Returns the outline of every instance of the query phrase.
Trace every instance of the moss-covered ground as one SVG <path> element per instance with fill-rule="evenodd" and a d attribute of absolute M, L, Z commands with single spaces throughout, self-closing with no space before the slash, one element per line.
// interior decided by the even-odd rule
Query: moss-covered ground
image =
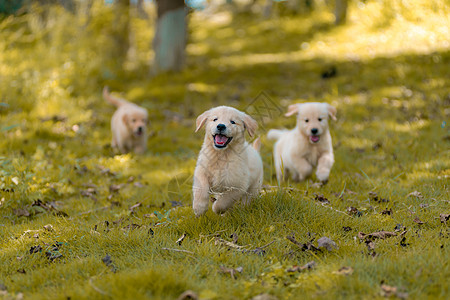
<path fill-rule="evenodd" d="M 189 15 L 189 37 L 187 67 L 181 72 L 149 77 L 153 21 L 131 18 L 130 52 L 123 64 L 114 57 L 112 33 L 113 12 L 96 1 L 90 18 L 81 13 L 74 16 L 59 8 L 34 9 L 23 15 L 3 17 L 0 22 L 0 296 L 6 299 L 175 299 L 186 290 L 192 290 L 202 299 L 248 299 L 264 292 L 282 299 L 370 299 L 388 296 L 416 299 L 447 299 L 450 295 L 449 189 L 450 167 L 450 7 L 448 1 L 351 1 L 348 24 L 335 27 L 331 10 L 319 5 L 312 14 L 289 15 L 277 5 L 271 18 L 226 7 L 210 15 L 198 12 Z M 247 207 L 239 207 L 221 217 L 210 212 L 196 219 L 191 208 L 191 187 L 196 158 L 203 138 L 201 133 L 193 134 L 196 115 L 213 106 L 228 105 L 251 112 L 269 103 L 274 110 L 267 118 L 259 118 L 266 187 L 261 196 Z M 330 123 L 336 159 L 328 184 L 317 188 L 314 177 L 303 183 L 286 183 L 277 188 L 271 157 L 272 143 L 264 137 L 268 128 L 293 127 L 296 120 L 282 116 L 288 104 L 306 101 L 325 101 L 338 107 L 338 121 Z M 110 146 L 110 117 L 115 109 L 100 98 L 103 85 L 148 109 L 151 116 L 149 148 L 145 155 L 115 155 Z M 320 237 L 327 237 L 337 244 L 333 249 L 317 248 Z M 396 236 L 380 239 L 361 235 L 382 231 L 395 232 Z M 291 272 L 294 266 L 301 267 L 314 260 L 314 267 Z M 186 233 L 183 242 L 175 242 Z"/>

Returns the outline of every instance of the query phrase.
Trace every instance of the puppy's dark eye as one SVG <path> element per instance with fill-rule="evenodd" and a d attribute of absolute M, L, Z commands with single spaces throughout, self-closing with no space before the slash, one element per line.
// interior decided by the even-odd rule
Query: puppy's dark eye
<path fill-rule="evenodd" d="M 214 122 L 218 120 L 218 118 L 214 118 L 213 120 Z"/>
<path fill-rule="evenodd" d="M 235 121 L 231 120 L 230 121 L 231 124 L 235 124 Z"/>
<path fill-rule="evenodd" d="M 308 123 L 309 121 L 309 119 L 305 119 L 305 122 Z"/>
<path fill-rule="evenodd" d="M 321 122 L 322 120 L 322 118 L 318 118 L 318 121 Z"/>

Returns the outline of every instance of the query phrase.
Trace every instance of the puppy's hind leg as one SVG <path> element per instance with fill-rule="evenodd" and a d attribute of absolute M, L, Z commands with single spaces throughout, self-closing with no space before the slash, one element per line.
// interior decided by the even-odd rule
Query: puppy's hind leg
<path fill-rule="evenodd" d="M 296 175 L 294 179 L 297 181 L 302 181 L 304 180 L 312 173 L 313 167 L 308 161 L 302 158 L 300 159 L 296 158 L 298 159 L 293 160 L 293 162 L 295 169 L 297 172 L 298 178 Z"/>
<path fill-rule="evenodd" d="M 209 202 L 209 185 L 207 179 L 202 172 L 204 171 L 197 168 L 194 173 L 193 192 L 193 208 L 194 212 L 197 217 L 202 215 L 208 210 Z"/>

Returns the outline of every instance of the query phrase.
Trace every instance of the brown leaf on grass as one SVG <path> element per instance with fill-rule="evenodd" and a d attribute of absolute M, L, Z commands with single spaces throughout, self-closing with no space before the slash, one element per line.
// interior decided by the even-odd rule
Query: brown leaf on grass
<path fill-rule="evenodd" d="M 197 294 L 193 291 L 192 290 L 188 290 L 184 292 L 176 299 L 179 300 L 197 300 L 199 299 Z"/>
<path fill-rule="evenodd" d="M 331 251 L 337 248 L 337 247 L 336 243 L 329 238 L 327 237 L 323 237 L 319 238 L 317 242 L 318 242 L 318 248 L 324 248 L 328 250 L 329 251 Z"/>
<path fill-rule="evenodd" d="M 412 197 L 411 196 L 418 198 L 423 198 L 422 194 L 420 192 L 416 191 L 410 193 L 406 196 L 408 197 Z"/>
<path fill-rule="evenodd" d="M 428 208 L 430 205 L 426 203 L 422 203 L 418 205 L 420 206 L 419 207 L 423 209 Z"/>
<path fill-rule="evenodd" d="M 224 240 L 222 238 L 216 237 L 215 240 L 215 245 L 225 246 L 231 248 L 238 249 L 242 249 L 246 246 L 242 246 L 235 244 L 235 243 Z"/>
<path fill-rule="evenodd" d="M 315 261 L 311 261 L 302 266 L 299 266 L 295 265 L 285 271 L 289 272 L 301 272 L 305 270 L 310 270 L 316 267 L 316 263 Z"/>
<path fill-rule="evenodd" d="M 419 225 L 421 225 L 425 223 L 425 222 L 422 221 L 416 216 L 413 221 L 414 222 L 418 224 Z"/>
<path fill-rule="evenodd" d="M 319 194 L 314 194 L 314 200 L 318 201 L 322 203 L 328 204 L 331 202 L 325 197 L 323 196 L 325 195 Z"/>
<path fill-rule="evenodd" d="M 240 273 L 242 273 L 243 269 L 242 267 L 235 268 L 229 268 L 224 266 L 220 266 L 220 272 L 224 274 L 230 274 L 230 275 L 232 279 L 236 279 L 235 274 Z"/>
<path fill-rule="evenodd" d="M 17 272 L 22 274 L 26 274 L 26 271 L 22 268 L 23 269 L 18 269 Z"/>
<path fill-rule="evenodd" d="M 122 228 L 124 230 L 133 230 L 141 227 L 142 226 L 137 224 L 131 223 L 133 224 L 130 224 Z"/>
<path fill-rule="evenodd" d="M 117 185 L 113 184 L 109 186 L 109 189 L 110 193 L 114 193 L 119 191 L 124 185 L 125 184 L 119 184 Z"/>
<path fill-rule="evenodd" d="M 83 197 L 87 197 L 93 199 L 91 200 L 97 201 L 97 199 L 94 195 L 96 194 L 96 192 L 95 188 L 91 188 L 93 187 L 89 188 L 85 190 L 81 190 L 80 192 Z"/>
<path fill-rule="evenodd" d="M 368 234 L 365 234 L 361 232 L 358 233 L 358 237 L 361 239 L 379 239 L 383 239 L 395 236 L 397 236 L 397 233 L 393 232 L 383 231 L 379 231 L 381 232 L 376 232 Z"/>
<path fill-rule="evenodd" d="M 354 269 L 351 267 L 344 266 L 342 267 L 337 271 L 333 272 L 334 274 L 348 276 L 352 274 L 353 274 Z"/>
<path fill-rule="evenodd" d="M 392 209 L 386 209 L 382 211 L 381 214 L 384 215 L 392 215 L 393 213 Z"/>
<path fill-rule="evenodd" d="M 249 300 L 277 300 L 279 299 L 275 296 L 265 293 L 264 294 L 260 294 L 256 296 L 255 296 Z"/>
<path fill-rule="evenodd" d="M 352 228 L 348 226 L 346 226 L 342 227 L 342 228 L 344 232 L 348 232 L 352 230 Z"/>
<path fill-rule="evenodd" d="M 390 298 L 391 297 L 396 297 L 402 299 L 406 299 L 408 298 L 408 294 L 406 293 L 399 292 L 398 288 L 394 286 L 390 286 L 383 283 L 382 283 L 380 287 L 381 287 L 381 295 L 384 297 Z"/>
<path fill-rule="evenodd" d="M 29 251 L 30 255 L 31 254 L 37 253 L 42 251 L 42 247 L 39 245 L 35 246 L 32 246 Z"/>
<path fill-rule="evenodd" d="M 51 231 L 50 232 L 54 231 L 53 226 L 50 224 L 48 224 L 42 227 L 47 231 Z"/>
<path fill-rule="evenodd" d="M 358 216 L 359 218 L 362 214 L 362 212 L 360 212 L 357 208 L 353 207 L 348 207 L 347 210 L 348 213 L 353 216 Z"/>
<path fill-rule="evenodd" d="M 23 216 L 28 217 L 30 216 L 30 212 L 26 209 L 24 208 L 20 208 L 18 209 L 13 209 L 13 213 L 17 216 L 19 217 Z"/>
<path fill-rule="evenodd" d="M 369 193 L 370 200 L 377 202 L 383 203 L 390 202 L 388 201 L 390 200 L 379 197 L 377 193 L 375 192 L 369 192 L 368 195 Z"/>
<path fill-rule="evenodd" d="M 309 251 L 311 250 L 315 252 L 322 251 L 316 247 L 312 244 L 313 238 L 312 240 L 307 242 L 308 243 L 301 243 L 296 240 L 294 236 L 294 235 L 290 236 L 287 236 L 286 238 L 293 243 L 301 248 L 302 251 Z"/>
<path fill-rule="evenodd" d="M 136 209 L 140 207 L 140 206 L 143 204 L 139 202 L 134 205 L 130 207 L 131 214 L 132 213 L 134 213 Z"/>
<path fill-rule="evenodd" d="M 187 235 L 186 233 L 182 233 L 184 234 L 176 241 L 176 245 L 177 243 L 180 247 L 183 241 Z"/>
<path fill-rule="evenodd" d="M 144 187 L 144 184 L 143 184 L 139 182 L 135 182 L 133 185 L 136 187 L 140 188 Z"/>
<path fill-rule="evenodd" d="M 440 214 L 439 217 L 441 223 L 447 223 L 445 222 L 449 221 L 450 218 L 450 214 Z"/>
<path fill-rule="evenodd" d="M 114 274 L 117 270 L 117 269 L 114 264 L 112 260 L 110 255 L 108 253 L 106 256 L 102 258 L 103 263 L 111 269 Z"/>

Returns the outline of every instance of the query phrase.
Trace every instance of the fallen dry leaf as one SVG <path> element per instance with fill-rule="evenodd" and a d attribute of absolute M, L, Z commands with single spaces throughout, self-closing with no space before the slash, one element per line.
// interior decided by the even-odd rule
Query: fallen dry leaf
<path fill-rule="evenodd" d="M 188 290 L 184 292 L 176 299 L 179 300 L 197 300 L 199 299 L 197 294 L 193 291 L 192 290 Z"/>
<path fill-rule="evenodd" d="M 447 223 L 445 222 L 449 221 L 450 218 L 450 214 L 440 214 L 439 217 L 441 223 Z"/>
<path fill-rule="evenodd" d="M 422 221 L 416 216 L 413 221 L 414 222 L 420 225 L 424 224 L 425 222 Z"/>
<path fill-rule="evenodd" d="M 329 251 L 331 251 L 337 248 L 337 247 L 336 243 L 329 238 L 327 237 L 323 237 L 319 238 L 317 242 L 318 242 L 318 248 L 324 248 L 328 250 Z"/>
<path fill-rule="evenodd" d="M 361 213 L 357 208 L 353 207 L 349 207 L 348 206 L 347 211 L 350 215 L 352 215 L 360 217 L 362 215 L 362 211 Z"/>
<path fill-rule="evenodd" d="M 230 268 L 222 266 L 220 266 L 220 272 L 225 274 L 228 273 L 229 273 L 232 279 L 235 279 L 235 274 L 238 273 L 242 273 L 243 269 L 242 267 L 235 268 Z"/>
<path fill-rule="evenodd" d="M 218 237 L 216 237 L 215 240 L 215 245 L 227 246 L 228 247 L 238 249 L 242 249 L 246 246 L 242 246 L 235 244 L 235 243 L 224 240 Z"/>
<path fill-rule="evenodd" d="M 53 226 L 50 224 L 46 224 L 48 225 L 43 226 L 44 229 L 51 232 L 52 231 L 54 231 Z"/>
<path fill-rule="evenodd" d="M 279 299 L 275 296 L 265 293 L 263 294 L 262 294 L 255 296 L 252 298 L 250 299 L 253 300 L 277 300 Z"/>
<path fill-rule="evenodd" d="M 112 193 L 117 192 L 125 185 L 123 184 L 119 184 L 117 185 L 113 184 L 109 186 L 109 191 Z"/>
<path fill-rule="evenodd" d="M 381 294 L 382 296 L 390 298 L 391 297 L 398 297 L 396 298 L 404 299 L 408 298 L 408 294 L 406 293 L 399 292 L 397 287 L 393 286 L 385 285 L 387 284 L 382 283 L 380 287 L 381 287 Z"/>
<path fill-rule="evenodd" d="M 409 197 L 413 196 L 419 198 L 423 198 L 422 194 L 420 192 L 416 191 L 410 193 L 406 196 Z"/>
<path fill-rule="evenodd" d="M 343 266 L 345 267 L 341 267 L 338 271 L 332 272 L 335 274 L 347 276 L 353 274 L 354 269 L 351 267 Z"/>
<path fill-rule="evenodd" d="M 358 233 L 358 237 L 361 239 L 375 239 L 380 238 L 378 239 L 383 239 L 395 236 L 397 236 L 398 235 L 394 232 L 382 231 L 378 232 L 376 232 L 368 234 L 365 234 L 361 232 Z"/>
<path fill-rule="evenodd" d="M 13 209 L 13 213 L 17 216 L 19 216 L 17 217 L 23 216 L 27 217 L 30 216 L 30 212 L 26 209 L 22 208 L 20 209 Z"/>
<path fill-rule="evenodd" d="M 184 234 L 176 241 L 176 245 L 177 243 L 180 247 L 183 241 L 187 235 L 186 233 L 182 233 Z"/>
<path fill-rule="evenodd" d="M 384 215 L 392 215 L 393 213 L 392 209 L 386 209 L 382 211 L 381 214 Z"/>
<path fill-rule="evenodd" d="M 316 262 L 314 261 L 312 261 L 307 263 L 303 266 L 298 266 L 294 265 L 294 266 L 286 270 L 288 272 L 300 272 L 305 270 L 309 270 L 313 269 L 316 265 Z"/>
<path fill-rule="evenodd" d="M 323 196 L 325 195 L 319 194 L 314 194 L 314 200 L 318 201 L 322 203 L 328 204 L 331 202 L 325 197 Z"/>
<path fill-rule="evenodd" d="M 140 207 L 140 206 L 143 204 L 139 202 L 134 205 L 130 207 L 130 211 L 133 213 L 134 213 L 136 209 Z"/>

